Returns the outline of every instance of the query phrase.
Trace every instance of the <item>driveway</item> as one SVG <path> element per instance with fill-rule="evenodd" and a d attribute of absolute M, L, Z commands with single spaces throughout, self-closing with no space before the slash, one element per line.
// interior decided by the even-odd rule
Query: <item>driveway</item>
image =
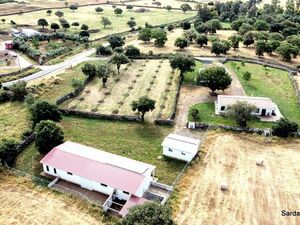
<path fill-rule="evenodd" d="M 70 67 L 76 66 L 77 65 L 83 62 L 93 60 L 100 60 L 97 58 L 90 58 L 89 56 L 95 53 L 95 48 L 89 50 L 87 50 L 76 55 L 72 57 L 64 62 L 55 65 L 49 66 L 42 66 L 38 67 L 42 69 L 43 70 L 23 78 L 16 80 L 8 82 L 1 84 L 5 87 L 10 86 L 14 84 L 19 81 L 27 81 L 25 82 L 32 80 L 48 75 L 54 73 L 61 72 Z"/>
<path fill-rule="evenodd" d="M 194 135 L 191 130 L 186 128 L 186 125 L 188 117 L 188 112 L 190 107 L 198 103 L 209 102 L 216 101 L 217 96 L 210 96 L 210 89 L 203 87 L 187 85 L 182 85 L 180 91 L 177 107 L 175 119 L 174 123 L 175 125 L 175 133 L 193 137 Z M 246 95 L 241 84 L 235 73 L 230 69 L 220 62 L 224 58 L 194 57 L 197 59 L 203 61 L 206 65 L 212 64 L 218 66 L 224 67 L 231 77 L 232 78 L 232 82 L 229 88 L 224 91 L 218 94 L 231 95 Z"/>

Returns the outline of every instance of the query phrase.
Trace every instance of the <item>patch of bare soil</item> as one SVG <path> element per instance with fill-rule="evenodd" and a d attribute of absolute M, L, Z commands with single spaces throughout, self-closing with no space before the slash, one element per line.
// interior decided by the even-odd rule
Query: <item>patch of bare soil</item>
<path fill-rule="evenodd" d="M 253 135 L 210 132 L 205 141 L 200 153 L 201 157 L 192 166 L 187 172 L 178 186 L 178 203 L 174 203 L 176 223 L 183 225 L 201 225 L 212 224 L 217 225 L 221 224 L 232 225 L 295 225 L 300 224 L 300 217 L 285 217 L 281 215 L 282 210 L 290 211 L 299 210 L 300 206 L 300 201 L 299 197 L 300 193 L 300 141 L 293 139 L 286 141 L 280 141 L 275 138 L 271 141 L 260 136 Z M 229 190 L 224 192 L 220 190 L 220 184 L 225 181 L 228 183 Z M 264 166 L 257 166 L 255 161 L 259 158 L 264 160 Z"/>
<path fill-rule="evenodd" d="M 21 224 L 25 225 L 29 224 L 68 225 L 72 225 L 76 224 L 80 225 L 84 224 L 89 225 L 104 224 L 100 209 L 78 199 L 75 199 L 66 195 L 57 194 L 49 189 L 33 185 L 30 181 L 24 178 L 1 173 L 0 192 L 1 205 L 0 210 L 0 224 Z"/>

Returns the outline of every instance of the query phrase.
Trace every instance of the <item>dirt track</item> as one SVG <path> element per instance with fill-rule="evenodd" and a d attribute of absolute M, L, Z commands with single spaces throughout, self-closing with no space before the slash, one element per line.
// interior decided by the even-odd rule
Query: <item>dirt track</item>
<path fill-rule="evenodd" d="M 206 156 L 189 170 L 182 180 L 178 187 L 179 193 L 179 204 L 175 206 L 176 221 L 181 225 L 217 225 L 221 224 L 232 225 L 295 225 L 300 224 L 300 217 L 285 217 L 281 216 L 281 210 L 300 210 L 300 141 L 281 144 L 264 143 L 261 137 L 257 137 L 248 135 L 246 138 L 241 135 L 210 133 L 205 142 L 205 148 L 202 150 L 207 151 Z M 226 180 L 230 189 L 226 192 L 220 191 L 220 183 Z M 256 166 L 255 161 L 259 156 L 266 161 L 263 167 Z"/>
<path fill-rule="evenodd" d="M 70 197 L 54 193 L 46 188 L 34 186 L 31 181 L 26 180 L 23 178 L 19 178 L 9 175 L 0 174 L 1 178 L 0 187 L 1 192 L 0 193 L 1 204 L 0 211 L 0 224 L 8 225 L 13 224 L 32 225 L 30 224 L 57 225 L 57 224 L 64 225 L 72 225 L 76 224 L 81 225 L 85 224 L 90 225 L 96 224 L 100 225 L 102 224 L 100 210 L 94 208 L 81 200 L 73 199 Z"/>

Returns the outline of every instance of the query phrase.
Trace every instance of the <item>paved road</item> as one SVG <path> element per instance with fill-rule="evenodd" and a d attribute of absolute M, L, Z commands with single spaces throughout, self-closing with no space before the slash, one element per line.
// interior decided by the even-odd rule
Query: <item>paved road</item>
<path fill-rule="evenodd" d="M 50 74 L 55 73 L 62 71 L 67 68 L 72 67 L 70 66 L 75 66 L 83 62 L 91 60 L 97 60 L 97 58 L 89 58 L 90 55 L 96 52 L 94 48 L 80 53 L 65 61 L 65 62 L 50 66 L 40 66 L 39 68 L 43 69 L 41 70 L 43 71 L 38 72 L 23 78 L 16 80 L 4 83 L 2 85 L 5 87 L 11 86 L 17 82 L 22 81 L 28 81 L 36 79 Z"/>

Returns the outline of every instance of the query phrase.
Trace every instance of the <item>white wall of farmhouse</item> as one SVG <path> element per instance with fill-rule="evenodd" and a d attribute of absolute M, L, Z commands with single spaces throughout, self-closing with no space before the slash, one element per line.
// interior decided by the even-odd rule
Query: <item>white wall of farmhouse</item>
<path fill-rule="evenodd" d="M 50 166 L 45 166 L 47 165 L 43 164 L 43 169 L 45 173 L 62 179 L 76 184 L 81 186 L 82 187 L 92 191 L 97 191 L 104 194 L 109 195 L 113 193 L 120 199 L 123 200 L 127 200 L 130 198 L 130 194 L 134 194 L 135 196 L 142 197 L 144 193 L 148 188 L 150 185 L 150 183 L 153 179 L 151 175 L 151 171 L 148 173 L 147 171 L 144 181 L 137 192 L 135 193 L 129 193 L 125 191 L 121 190 L 115 189 L 114 188 L 102 183 L 98 183 L 76 175 L 77 174 L 71 174 L 65 171 L 54 168 Z"/>

